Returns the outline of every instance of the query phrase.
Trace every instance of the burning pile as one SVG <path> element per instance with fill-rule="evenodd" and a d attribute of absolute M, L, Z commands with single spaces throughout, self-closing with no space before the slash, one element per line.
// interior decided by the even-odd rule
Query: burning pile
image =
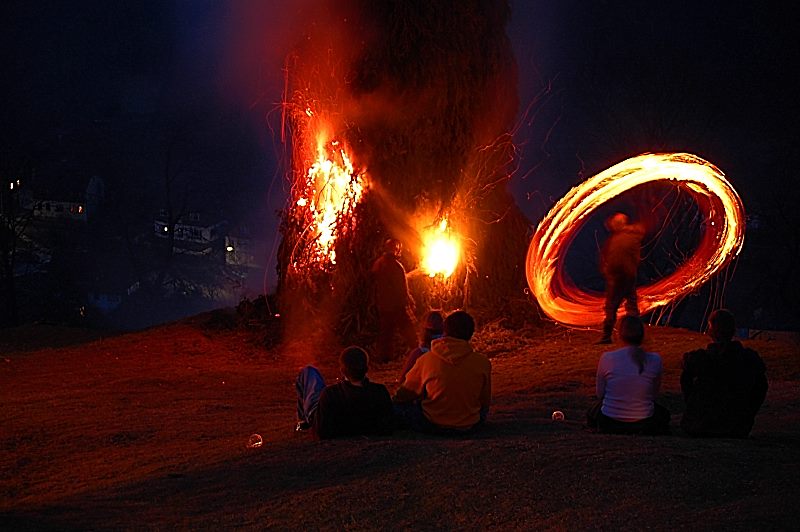
<path fill-rule="evenodd" d="M 303 315 L 311 312 L 331 320 L 340 336 L 352 338 L 373 327 L 369 269 L 387 238 L 396 238 L 403 243 L 405 270 L 420 270 L 421 281 L 444 292 L 436 297 L 452 308 L 478 304 L 485 308 L 507 302 L 509 293 L 522 293 L 527 224 L 506 188 L 515 154 L 509 131 L 517 106 L 514 59 L 504 29 L 510 11 L 507 0 L 463 4 L 445 0 L 397 2 L 388 0 L 321 0 L 318 11 L 304 22 L 302 38 L 287 59 L 283 130 L 291 144 L 291 201 L 283 214 L 282 241 L 278 259 L 279 287 L 283 308 L 303 302 Z M 425 299 L 415 294 L 418 312 L 425 312 Z"/>

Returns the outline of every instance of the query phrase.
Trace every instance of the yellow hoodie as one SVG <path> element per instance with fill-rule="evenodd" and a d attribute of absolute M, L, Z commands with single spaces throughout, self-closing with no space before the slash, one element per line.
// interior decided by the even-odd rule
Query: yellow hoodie
<path fill-rule="evenodd" d="M 481 408 L 489 408 L 491 396 L 491 363 L 485 356 L 474 351 L 468 341 L 450 337 L 433 340 L 430 352 L 422 355 L 408 373 L 395 396 L 395 400 L 400 402 L 421 399 L 424 414 L 433 423 L 443 428 L 469 429 L 479 421 Z"/>

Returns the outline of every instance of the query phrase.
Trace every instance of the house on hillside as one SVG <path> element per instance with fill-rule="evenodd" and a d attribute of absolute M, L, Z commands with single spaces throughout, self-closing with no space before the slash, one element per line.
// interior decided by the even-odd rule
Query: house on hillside
<path fill-rule="evenodd" d="M 171 228 L 167 212 L 163 210 L 154 219 L 154 235 L 160 239 L 169 239 L 171 230 L 173 233 L 174 253 L 181 254 L 203 256 L 211 255 L 215 249 L 219 249 L 223 241 L 223 231 L 227 224 L 224 219 L 195 211 L 189 212 L 178 219 Z"/>
<path fill-rule="evenodd" d="M 103 180 L 97 176 L 86 177 L 78 176 L 71 176 L 67 179 L 53 179 L 36 182 L 29 199 L 34 217 L 41 220 L 68 220 L 86 223 L 92 220 L 97 214 L 105 198 L 105 185 Z"/>
<path fill-rule="evenodd" d="M 255 238 L 253 233 L 248 226 L 240 226 L 229 231 L 225 238 L 225 263 L 229 266 L 257 269 L 261 269 L 265 266 L 266 258 L 266 242 L 262 240 Z"/>

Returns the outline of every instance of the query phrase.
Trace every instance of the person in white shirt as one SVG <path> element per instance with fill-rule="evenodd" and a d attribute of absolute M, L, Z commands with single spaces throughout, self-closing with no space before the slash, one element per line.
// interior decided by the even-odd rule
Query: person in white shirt
<path fill-rule="evenodd" d="M 596 394 L 599 402 L 588 413 L 587 420 L 590 427 L 605 433 L 630 434 L 669 434 L 670 413 L 666 408 L 656 403 L 655 399 L 658 394 L 662 375 L 662 362 L 659 354 L 645 351 L 641 346 L 644 339 L 644 327 L 639 317 L 627 316 L 620 321 L 619 331 L 620 337 L 625 346 L 617 350 L 603 353 L 598 364 L 596 376 Z"/>

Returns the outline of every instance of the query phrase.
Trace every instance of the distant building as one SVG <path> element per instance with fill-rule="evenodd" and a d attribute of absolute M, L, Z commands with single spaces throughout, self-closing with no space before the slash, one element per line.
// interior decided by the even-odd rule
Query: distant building
<path fill-rule="evenodd" d="M 237 228 L 225 236 L 225 263 L 230 266 L 235 266 L 258 269 L 263 268 L 265 264 L 266 254 L 266 244 L 263 240 L 259 240 L 251 237 L 250 231 L 245 228 Z"/>
<path fill-rule="evenodd" d="M 201 214 L 200 212 L 194 211 L 180 217 L 172 229 L 173 233 L 174 251 L 179 254 L 198 255 L 210 255 L 222 241 L 223 230 L 227 224 L 225 220 Z M 162 210 L 154 221 L 154 235 L 161 239 L 168 239 L 170 235 L 170 225 L 166 211 Z"/>
<path fill-rule="evenodd" d="M 95 175 L 87 180 L 70 180 L 71 186 L 62 183 L 56 186 L 44 187 L 34 190 L 29 201 L 31 201 L 33 213 L 35 218 L 47 220 L 70 220 L 82 222 L 88 222 L 96 215 L 105 197 L 105 186 L 103 180 Z"/>

